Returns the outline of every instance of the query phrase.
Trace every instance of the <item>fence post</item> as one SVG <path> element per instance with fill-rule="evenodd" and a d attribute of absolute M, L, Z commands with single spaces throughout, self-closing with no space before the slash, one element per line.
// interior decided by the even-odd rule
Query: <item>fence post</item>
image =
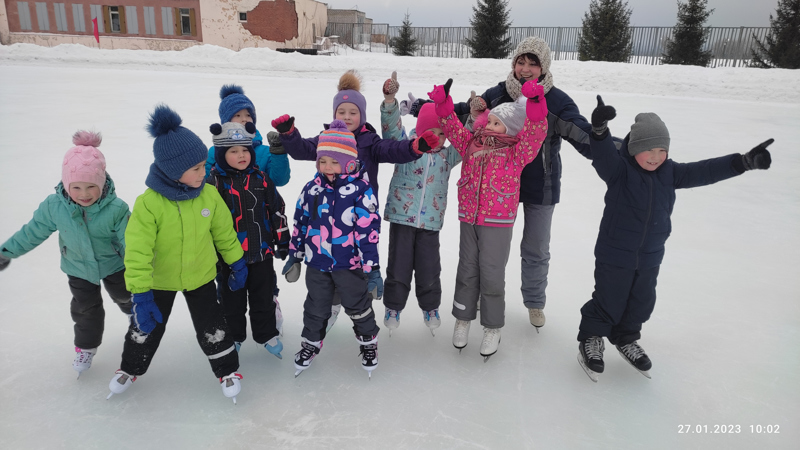
<path fill-rule="evenodd" d="M 438 27 L 437 32 L 437 55 L 435 56 L 440 57 L 441 55 L 441 27 Z"/>
<path fill-rule="evenodd" d="M 739 56 L 742 54 L 743 44 L 742 40 L 744 28 L 745 27 L 741 26 L 739 32 L 739 34 L 737 40 L 737 51 L 736 58 L 735 56 L 733 67 L 738 67 L 739 60 Z"/>
<path fill-rule="evenodd" d="M 558 27 L 557 29 L 556 48 L 556 54 L 555 58 L 556 60 L 560 59 L 559 56 L 562 50 L 561 49 L 562 31 L 562 27 Z"/>

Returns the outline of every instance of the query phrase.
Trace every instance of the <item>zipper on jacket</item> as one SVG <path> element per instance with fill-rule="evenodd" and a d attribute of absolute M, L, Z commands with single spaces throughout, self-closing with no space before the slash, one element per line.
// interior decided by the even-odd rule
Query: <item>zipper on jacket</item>
<path fill-rule="evenodd" d="M 639 266 L 639 255 L 647 236 L 647 232 L 650 218 L 652 213 L 653 193 L 653 182 L 651 177 L 647 176 L 649 192 L 649 196 L 648 209 L 644 226 L 642 239 L 638 248 L 636 252 L 636 258 L 635 269 L 638 270 Z"/>
<path fill-rule="evenodd" d="M 415 225 L 418 229 L 421 221 L 422 209 L 425 203 L 425 194 L 427 186 L 427 179 L 429 171 L 431 160 L 431 154 L 426 152 L 426 164 L 425 169 L 423 175 L 423 184 L 422 191 L 420 199 L 419 208 Z"/>
<path fill-rule="evenodd" d="M 485 159 L 486 154 L 480 156 L 481 160 L 479 164 L 479 173 L 478 182 L 476 188 L 476 209 L 471 224 L 475 225 L 479 214 L 480 206 L 480 189 L 484 167 L 483 164 L 486 160 Z"/>

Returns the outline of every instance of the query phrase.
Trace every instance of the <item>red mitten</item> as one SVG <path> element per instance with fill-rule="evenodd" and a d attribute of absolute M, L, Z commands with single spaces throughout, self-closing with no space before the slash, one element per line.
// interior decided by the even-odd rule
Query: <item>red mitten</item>
<path fill-rule="evenodd" d="M 293 124 L 295 119 L 287 114 L 285 114 L 273 120 L 271 124 L 279 133 L 286 134 L 291 133 L 294 129 Z"/>
<path fill-rule="evenodd" d="M 440 139 L 432 130 L 427 130 L 424 132 L 413 141 L 412 146 L 415 151 L 419 153 L 429 152 L 438 147 Z"/>
<path fill-rule="evenodd" d="M 544 94 L 544 90 L 542 86 L 538 84 L 536 80 L 530 80 L 523 84 L 520 92 L 528 99 L 526 103 L 526 114 L 529 120 L 536 122 L 546 119 L 548 112 L 546 101 Z"/>
<path fill-rule="evenodd" d="M 454 110 L 454 105 L 452 99 L 449 95 L 450 85 L 451 87 L 453 79 L 449 79 L 444 85 L 434 86 L 434 90 L 428 93 L 429 98 L 435 103 L 435 111 L 438 117 L 448 117 Z"/>

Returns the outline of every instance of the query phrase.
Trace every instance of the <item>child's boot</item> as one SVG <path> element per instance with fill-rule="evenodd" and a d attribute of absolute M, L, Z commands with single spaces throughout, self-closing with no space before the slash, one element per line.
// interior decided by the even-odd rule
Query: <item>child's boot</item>
<path fill-rule="evenodd" d="M 491 356 L 497 352 L 500 340 L 500 328 L 488 328 L 484 327 L 484 334 L 480 349 L 480 353 L 484 358 L 485 363 Z"/>
<path fill-rule="evenodd" d="M 390 338 L 393 330 L 399 328 L 399 316 L 401 311 L 392 309 L 386 307 L 385 310 L 384 320 L 384 324 L 389 331 Z"/>
<path fill-rule="evenodd" d="M 320 351 L 322 346 L 322 341 L 308 341 L 305 337 L 301 343 L 301 350 L 295 354 L 295 366 L 297 370 L 294 377 L 296 377 L 301 373 L 308 368 L 313 360 Z"/>
<path fill-rule="evenodd" d="M 108 400 L 112 395 L 117 394 L 121 394 L 125 392 L 132 384 L 137 378 L 121 370 L 117 370 L 114 377 L 112 379 L 109 384 L 109 388 L 111 392 L 107 397 Z"/>
<path fill-rule="evenodd" d="M 639 346 L 637 340 L 629 344 L 621 346 L 617 345 L 616 347 L 621 355 L 635 368 L 646 377 L 650 378 L 649 371 L 652 366 L 652 362 L 643 349 Z"/>
<path fill-rule="evenodd" d="M 456 320 L 454 332 L 453 337 L 453 344 L 455 348 L 459 349 L 459 353 L 467 345 L 468 339 L 469 330 L 471 322 L 469 321 Z"/>
<path fill-rule="evenodd" d="M 439 314 L 438 309 L 435 309 L 427 311 L 423 311 L 423 316 L 425 324 L 430 330 L 435 337 L 435 331 L 441 324 L 441 322 Z"/>
<path fill-rule="evenodd" d="M 371 379 L 371 372 L 378 366 L 378 346 L 377 344 L 378 340 L 377 335 L 367 335 L 365 336 L 356 336 L 357 339 L 360 345 L 360 356 L 362 356 L 362 366 L 368 373 Z"/>
<path fill-rule="evenodd" d="M 90 349 L 83 349 L 75 346 L 76 355 L 73 362 L 73 367 L 78 373 L 78 379 L 83 371 L 88 370 L 91 366 L 93 357 L 96 353 L 97 349 L 96 348 Z"/>
<path fill-rule="evenodd" d="M 266 343 L 264 345 L 268 352 L 280 359 L 282 359 L 281 353 L 283 349 L 283 345 L 280 339 L 276 336 L 271 339 Z"/>
<path fill-rule="evenodd" d="M 240 393 L 241 389 L 241 384 L 240 380 L 243 378 L 241 374 L 237 373 L 231 373 L 230 375 L 219 378 L 219 380 L 222 390 L 223 394 L 228 398 L 232 398 L 234 404 L 236 404 L 236 396 Z"/>

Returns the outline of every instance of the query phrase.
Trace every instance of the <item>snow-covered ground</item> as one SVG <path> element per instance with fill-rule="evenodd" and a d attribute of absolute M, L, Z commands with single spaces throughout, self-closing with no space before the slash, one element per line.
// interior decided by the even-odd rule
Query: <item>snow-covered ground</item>
<path fill-rule="evenodd" d="M 594 385 L 576 363 L 579 310 L 593 290 L 593 247 L 602 211 L 604 186 L 589 163 L 568 145 L 563 148 L 563 194 L 554 216 L 547 324 L 538 335 L 529 322 L 519 294 L 519 223 L 507 269 L 507 314 L 500 351 L 485 364 L 478 353 L 481 330 L 476 322 L 462 355 L 452 348 L 451 302 L 458 251 L 456 206 L 452 201 L 442 235 L 443 325 L 432 338 L 412 297 L 394 336 L 380 333 L 380 366 L 369 381 L 359 362 L 358 349 L 346 316 L 335 325 L 313 367 L 295 380 L 292 356 L 299 346 L 304 285 L 281 282 L 281 302 L 286 319 L 284 360 L 276 359 L 248 340 L 240 353 L 244 387 L 236 405 L 224 398 L 195 340 L 185 303 L 178 297 L 168 331 L 149 372 L 126 393 L 106 401 L 108 382 L 119 365 L 126 319 L 107 301 L 106 334 L 92 368 L 77 381 L 71 365 L 73 336 L 66 276 L 60 272 L 56 237 L 11 264 L 0 279 L 0 449 L 280 448 L 409 448 L 707 449 L 796 448 L 800 435 L 800 313 L 800 75 L 799 71 L 658 66 L 563 61 L 552 64 L 556 85 L 570 94 L 587 117 L 599 92 L 620 114 L 609 128 L 624 137 L 637 112 L 655 111 L 668 123 L 672 138 L 670 156 L 681 162 L 745 151 L 772 137 L 773 167 L 710 186 L 679 192 L 658 289 L 658 305 L 640 340 L 654 362 L 651 380 L 642 377 L 607 346 L 605 375 Z M 143 192 L 153 144 L 144 129 L 149 111 L 161 101 L 179 111 L 186 125 L 210 144 L 209 124 L 216 122 L 220 85 L 239 82 L 257 106 L 259 131 L 267 133 L 270 119 L 289 112 L 304 136 L 313 136 L 329 119 L 338 76 L 351 67 L 362 71 L 371 124 L 378 125 L 381 82 L 397 69 L 402 91 L 421 95 L 452 76 L 454 98 L 462 100 L 505 79 L 509 61 L 417 58 L 355 52 L 329 57 L 279 53 L 260 48 L 234 52 L 210 46 L 194 47 L 181 52 L 105 51 L 74 45 L 47 48 L 19 44 L 0 47 L 0 158 L 4 168 L 0 183 L 0 242 L 20 228 L 60 179 L 60 162 L 75 129 L 94 128 L 104 134 L 103 150 L 119 196 L 130 204 Z M 281 191 L 290 205 L 313 174 L 313 163 L 292 161 L 292 179 Z M 380 185 L 388 187 L 392 166 L 382 167 Z"/>

